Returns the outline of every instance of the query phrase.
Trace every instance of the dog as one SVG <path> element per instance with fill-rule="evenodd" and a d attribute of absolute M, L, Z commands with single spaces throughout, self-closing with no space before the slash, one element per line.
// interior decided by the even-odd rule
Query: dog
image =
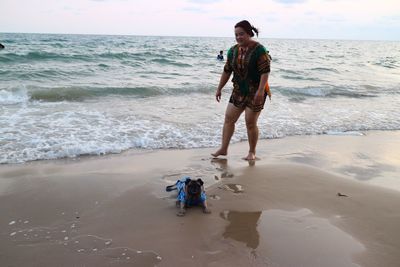
<path fill-rule="evenodd" d="M 179 209 L 177 216 L 184 216 L 186 212 L 186 208 L 194 206 L 202 206 L 204 214 L 212 212 L 208 209 L 206 199 L 206 194 L 204 188 L 204 183 L 201 179 L 193 180 L 190 177 L 186 176 L 176 182 L 176 184 L 169 186 L 167 186 L 166 191 L 178 190 L 176 205 Z"/>

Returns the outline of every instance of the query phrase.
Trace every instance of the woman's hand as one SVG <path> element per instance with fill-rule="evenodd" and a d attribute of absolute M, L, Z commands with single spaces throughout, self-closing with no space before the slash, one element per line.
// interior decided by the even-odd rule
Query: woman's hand
<path fill-rule="evenodd" d="M 216 96 L 216 101 L 219 102 L 220 102 L 221 96 L 221 89 L 217 89 L 215 96 Z"/>
<path fill-rule="evenodd" d="M 263 103 L 264 99 L 264 90 L 257 90 L 257 91 L 254 97 L 253 102 L 254 105 L 259 105 Z"/>
<path fill-rule="evenodd" d="M 227 72 L 223 71 L 221 75 L 220 81 L 218 86 L 217 89 L 215 96 L 216 96 L 216 101 L 219 102 L 220 102 L 221 98 L 221 93 L 222 89 L 225 85 L 229 79 L 231 74 L 231 72 Z"/>

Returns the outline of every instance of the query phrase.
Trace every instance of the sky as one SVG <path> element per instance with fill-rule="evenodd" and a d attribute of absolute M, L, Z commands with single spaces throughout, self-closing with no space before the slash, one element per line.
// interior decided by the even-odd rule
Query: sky
<path fill-rule="evenodd" d="M 400 0 L 85 0 L 84 0 L 0 0 L 0 32 L 49 33 L 135 35 L 178 36 L 210 36 L 233 37 L 235 24 L 244 18 L 260 30 L 260 38 L 325 39 L 380 40 L 400 40 Z"/>

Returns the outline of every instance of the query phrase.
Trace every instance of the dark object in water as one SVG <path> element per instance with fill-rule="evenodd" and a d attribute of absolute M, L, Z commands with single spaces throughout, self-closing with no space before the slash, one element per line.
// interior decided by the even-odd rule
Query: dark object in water
<path fill-rule="evenodd" d="M 6 47 L 4 45 L 0 43 L 0 49 L 4 49 Z"/>
<path fill-rule="evenodd" d="M 339 192 L 336 194 L 341 197 L 348 197 L 348 196 Z"/>

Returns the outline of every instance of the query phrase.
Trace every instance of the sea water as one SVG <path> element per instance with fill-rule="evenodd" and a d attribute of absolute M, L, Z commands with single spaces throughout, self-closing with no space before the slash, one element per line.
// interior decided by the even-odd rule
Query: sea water
<path fill-rule="evenodd" d="M 34 160 L 118 153 L 128 149 L 150 149 L 219 147 L 225 108 L 232 88 L 231 81 L 224 87 L 221 104 L 215 101 L 215 92 L 224 64 L 215 58 L 221 49 L 225 53 L 235 42 L 234 38 L 129 36 L 22 34 L 0 33 L 0 41 L 6 48 L 0 51 L 0 163 L 20 163 Z M 260 139 L 279 138 L 295 135 L 338 134 L 357 134 L 370 130 L 400 130 L 400 42 L 379 41 L 258 39 L 270 52 L 272 59 L 270 82 L 272 101 L 268 100 L 259 120 Z M 242 117 L 238 123 L 232 141 L 236 142 L 247 139 L 245 124 Z"/>

